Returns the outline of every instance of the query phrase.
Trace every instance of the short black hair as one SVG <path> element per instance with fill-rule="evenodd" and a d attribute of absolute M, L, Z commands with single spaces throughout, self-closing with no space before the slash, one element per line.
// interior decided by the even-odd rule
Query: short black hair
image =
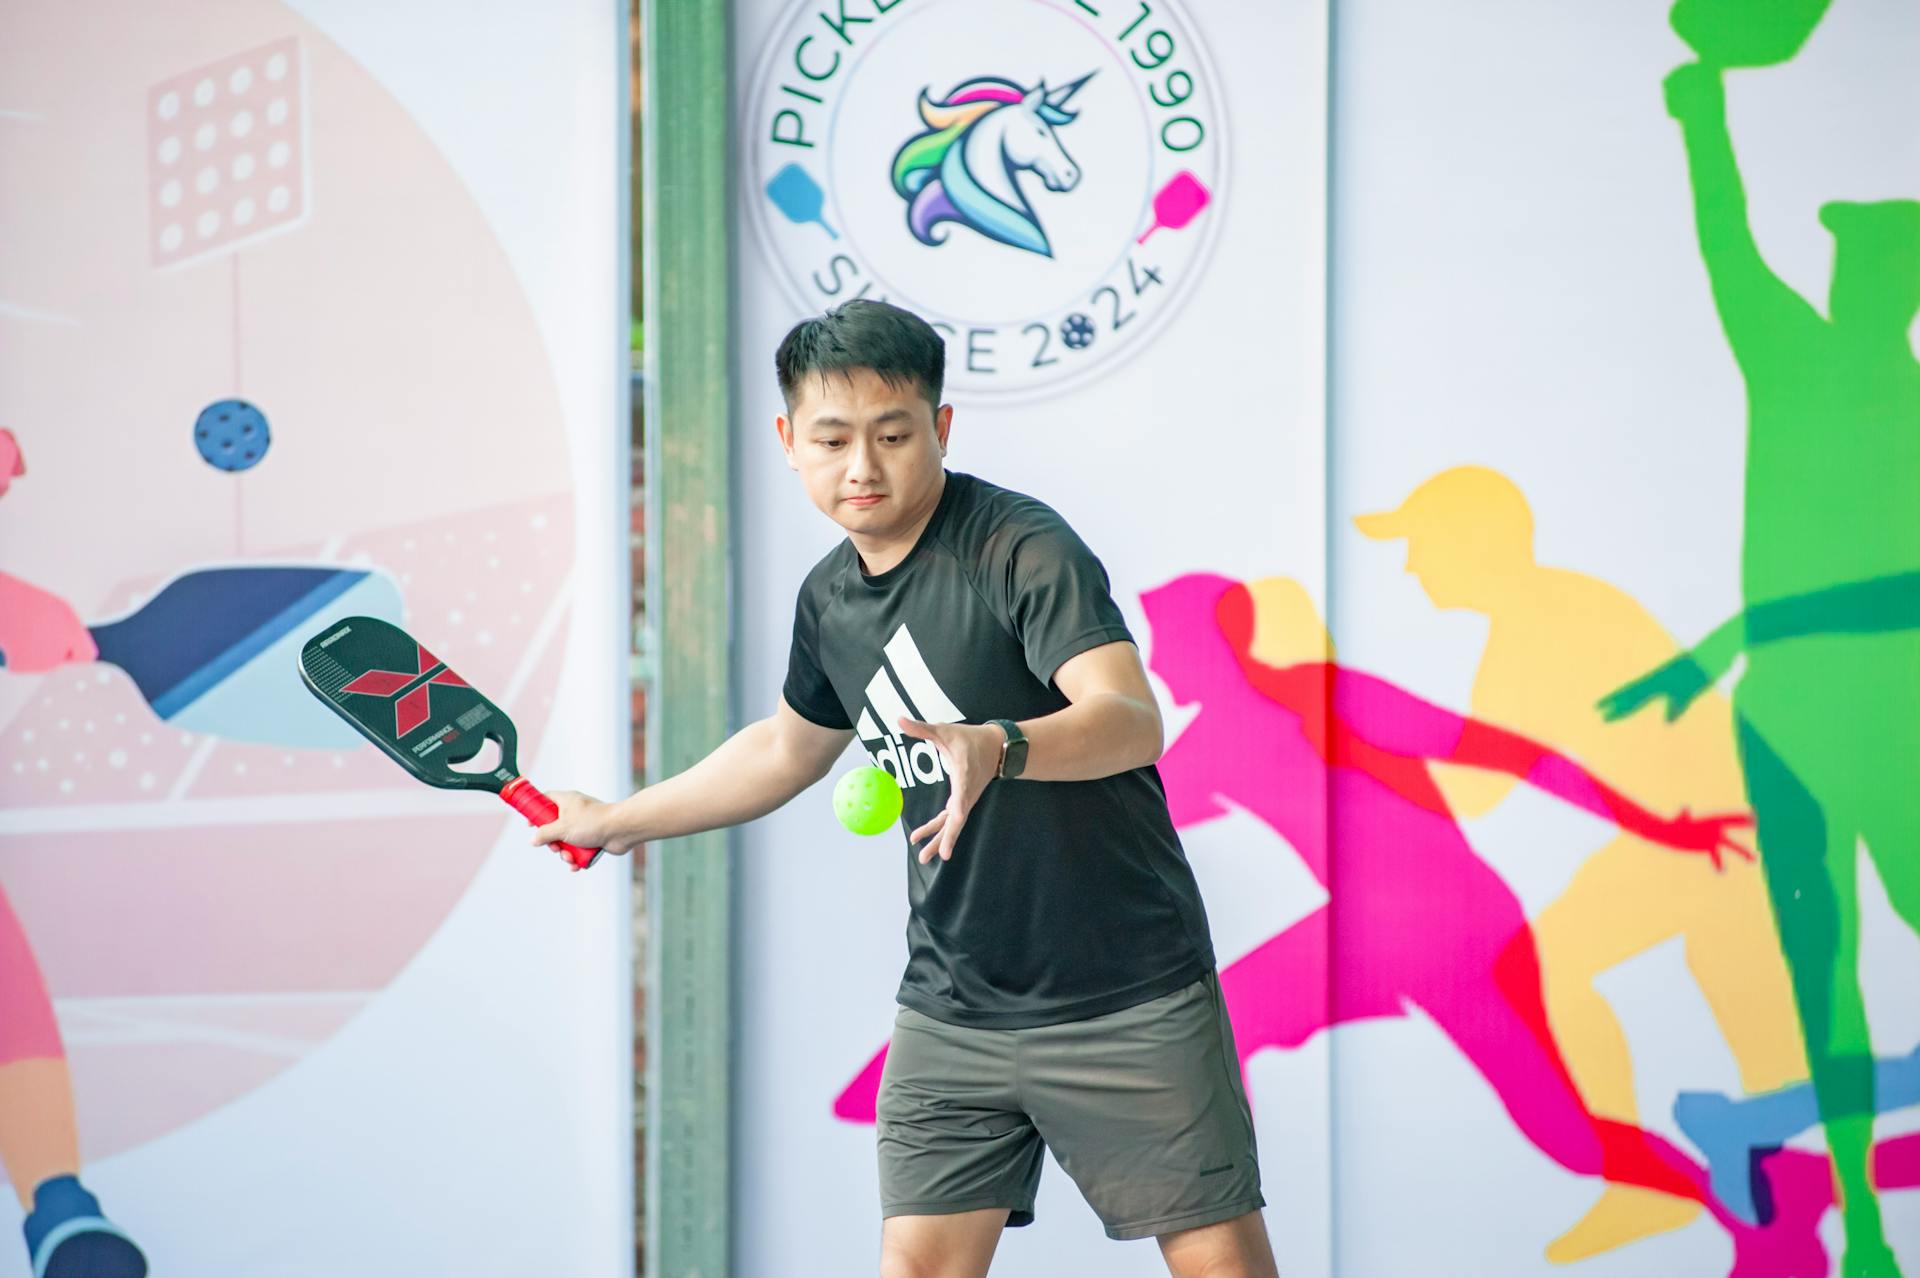
<path fill-rule="evenodd" d="M 945 345 L 937 331 L 917 314 L 881 301 L 856 299 L 795 325 L 781 341 L 776 354 L 776 375 L 790 414 L 800 385 L 811 375 L 849 374 L 854 369 L 870 369 L 890 386 L 915 385 L 937 411 L 944 381 Z"/>

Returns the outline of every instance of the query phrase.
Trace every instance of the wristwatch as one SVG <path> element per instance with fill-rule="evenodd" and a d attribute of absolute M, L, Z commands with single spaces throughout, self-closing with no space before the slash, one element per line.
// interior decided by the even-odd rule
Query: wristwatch
<path fill-rule="evenodd" d="M 1005 735 L 997 777 L 1003 779 L 1014 779 L 1021 775 L 1026 765 L 1029 744 L 1027 738 L 1014 721 L 1003 719 L 989 720 L 992 725 L 1000 728 Z"/>

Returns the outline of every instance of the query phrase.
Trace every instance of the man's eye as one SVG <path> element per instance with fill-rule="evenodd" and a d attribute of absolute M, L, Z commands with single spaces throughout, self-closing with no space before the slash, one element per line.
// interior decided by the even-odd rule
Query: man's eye
<path fill-rule="evenodd" d="M 829 439 L 818 441 L 821 446 L 828 449 L 836 449 L 842 446 L 842 441 Z"/>
<path fill-rule="evenodd" d="M 897 434 L 890 434 L 882 437 L 882 442 L 889 443 L 894 443 L 899 441 L 903 437 Z"/>

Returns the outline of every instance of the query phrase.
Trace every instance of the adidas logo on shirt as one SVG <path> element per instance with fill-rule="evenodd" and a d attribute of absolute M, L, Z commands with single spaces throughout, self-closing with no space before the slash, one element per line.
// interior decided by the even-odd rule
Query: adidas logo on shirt
<path fill-rule="evenodd" d="M 932 723 L 963 722 L 966 717 L 952 702 L 933 675 L 907 627 L 903 623 L 885 645 L 883 662 L 865 687 L 865 702 L 855 728 L 875 765 L 889 772 L 904 791 L 921 784 L 939 784 L 949 779 L 943 760 L 934 744 L 904 736 L 896 726 L 901 716 Z"/>

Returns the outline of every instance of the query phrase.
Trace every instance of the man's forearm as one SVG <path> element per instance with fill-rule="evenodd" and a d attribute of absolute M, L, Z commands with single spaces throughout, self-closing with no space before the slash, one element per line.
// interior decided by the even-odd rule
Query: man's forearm
<path fill-rule="evenodd" d="M 1920 573 L 1905 573 L 1843 584 L 1795 596 L 1758 603 L 1726 621 L 1690 649 L 1687 655 L 1714 681 L 1726 673 L 1742 651 L 1805 637 L 1842 634 L 1869 634 L 1920 628 Z"/>
<path fill-rule="evenodd" d="M 773 719 L 764 719 L 741 729 L 697 764 L 616 804 L 613 816 L 618 828 L 641 842 L 678 837 L 741 824 L 761 817 L 785 804 L 819 778 L 781 750 Z"/>
<path fill-rule="evenodd" d="M 1735 661 L 1747 648 L 1749 641 L 1747 614 L 1743 612 L 1722 623 L 1685 654 L 1703 671 L 1709 682 L 1716 681 L 1730 669 Z"/>
<path fill-rule="evenodd" d="M 1747 641 L 1756 646 L 1813 635 L 1875 633 L 1920 628 L 1920 573 L 1909 572 L 1842 584 L 1796 596 L 1755 605 L 1746 612 Z"/>
<path fill-rule="evenodd" d="M 1606 785 L 1575 761 L 1548 746 L 1514 732 L 1472 718 L 1464 724 L 1457 744 L 1450 754 L 1436 761 L 1508 774 L 1540 790 L 1637 834 L 1652 830 L 1658 819 L 1627 797 Z"/>
<path fill-rule="evenodd" d="M 1051 781 L 1084 781 L 1104 778 L 1157 762 L 1162 750 L 1162 728 L 1157 708 L 1118 693 L 1101 693 L 1040 718 L 1023 721 L 1020 726 L 1030 742 L 1027 763 L 1020 779 Z"/>

